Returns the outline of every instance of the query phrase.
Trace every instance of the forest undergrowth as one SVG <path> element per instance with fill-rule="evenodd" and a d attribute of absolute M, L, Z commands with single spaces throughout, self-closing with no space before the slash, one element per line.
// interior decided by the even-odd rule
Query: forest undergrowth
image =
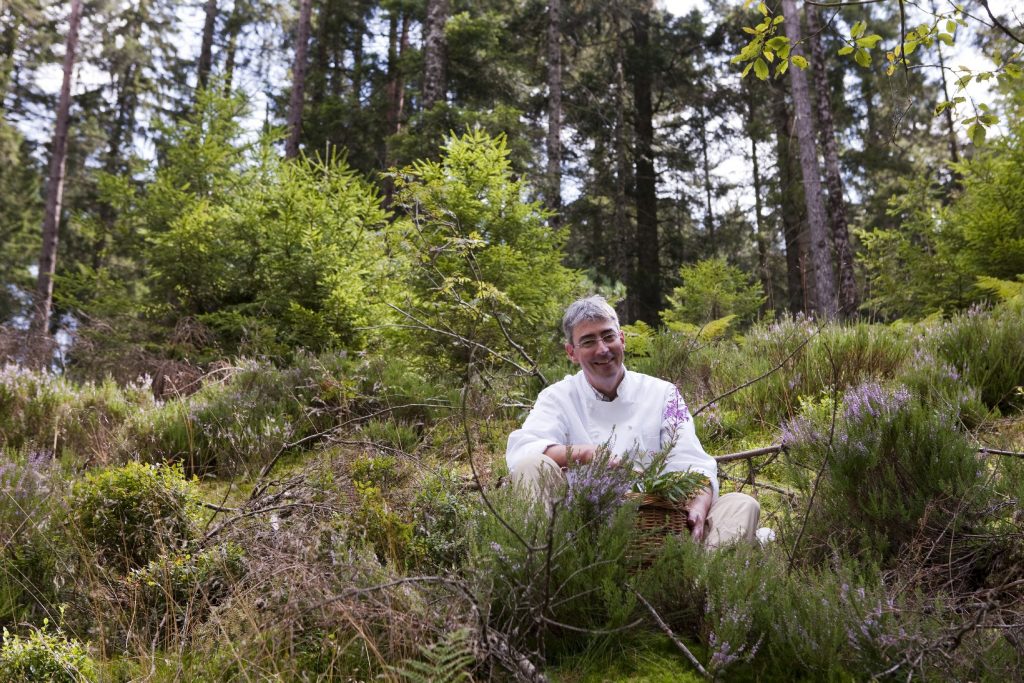
<path fill-rule="evenodd" d="M 526 680 L 1015 680 L 1024 656 L 1024 416 L 1024 316 L 1016 303 L 914 324 L 821 325 L 803 318 L 758 323 L 741 335 L 721 337 L 629 327 L 629 367 L 674 381 L 686 398 L 705 449 L 715 456 L 761 448 L 763 454 L 721 462 L 721 489 L 754 493 L 762 503 L 762 522 L 777 534 L 773 544 L 707 553 L 685 539 L 669 541 L 647 567 L 631 561 L 635 510 L 604 477 L 581 476 L 551 514 L 508 485 L 503 456 L 506 435 L 521 422 L 538 380 L 487 367 L 442 382 L 429 366 L 400 355 L 297 355 L 287 366 L 244 357 L 213 365 L 188 389 L 154 398 L 153 382 L 86 381 L 7 365 L 0 375 L 0 622 L 5 628 L 0 673 L 7 681 Z M 553 360 L 535 374 L 555 379 L 571 368 Z"/>

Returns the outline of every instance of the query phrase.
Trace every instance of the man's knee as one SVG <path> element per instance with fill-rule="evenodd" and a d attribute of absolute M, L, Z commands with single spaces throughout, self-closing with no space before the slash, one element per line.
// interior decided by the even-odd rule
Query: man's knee
<path fill-rule="evenodd" d="M 711 532 L 705 544 L 710 547 L 716 547 L 730 543 L 743 540 L 754 542 L 760 514 L 760 506 L 757 500 L 746 494 L 734 492 L 720 496 L 711 508 L 709 515 L 711 522 Z"/>
<path fill-rule="evenodd" d="M 561 470 L 556 461 L 541 453 L 521 458 L 517 463 L 514 470 L 509 474 L 513 484 L 539 489 L 546 480 L 555 477 L 561 477 Z"/>

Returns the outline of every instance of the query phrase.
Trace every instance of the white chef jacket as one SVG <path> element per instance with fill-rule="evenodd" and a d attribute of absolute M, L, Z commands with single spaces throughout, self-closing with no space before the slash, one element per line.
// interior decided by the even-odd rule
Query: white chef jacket
<path fill-rule="evenodd" d="M 632 465 L 644 467 L 650 462 L 652 454 L 674 438 L 675 442 L 667 459 L 666 471 L 696 471 L 708 477 L 716 498 L 718 494 L 717 462 L 703 450 L 696 435 L 693 422 L 675 386 L 661 379 L 626 370 L 613 401 L 602 400 L 581 371 L 542 390 L 522 427 L 509 435 L 506 456 L 510 471 L 515 471 L 518 463 L 526 457 L 544 452 L 548 446 L 587 443 L 607 445 L 614 456 L 620 458 L 631 452 Z"/>

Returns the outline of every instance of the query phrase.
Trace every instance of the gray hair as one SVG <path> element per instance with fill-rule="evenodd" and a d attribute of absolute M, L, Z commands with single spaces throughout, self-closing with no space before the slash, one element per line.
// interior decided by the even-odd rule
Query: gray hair
<path fill-rule="evenodd" d="M 597 320 L 614 322 L 615 328 L 619 328 L 619 319 L 613 307 L 599 294 L 575 300 L 566 310 L 562 320 L 562 329 L 569 344 L 573 343 L 573 331 L 580 322 Z"/>

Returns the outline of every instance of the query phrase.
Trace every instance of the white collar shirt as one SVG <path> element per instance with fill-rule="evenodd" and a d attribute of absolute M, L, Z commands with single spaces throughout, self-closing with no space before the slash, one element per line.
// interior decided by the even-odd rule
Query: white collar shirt
<path fill-rule="evenodd" d="M 615 457 L 628 459 L 635 468 L 648 466 L 653 454 L 672 441 L 665 471 L 695 471 L 709 477 L 715 496 L 718 496 L 717 462 L 704 451 L 696 435 L 693 421 L 675 385 L 660 379 L 626 370 L 614 400 L 608 400 L 591 386 L 581 371 L 545 388 L 539 395 L 523 426 L 509 436 L 506 454 L 507 464 L 512 472 L 523 458 L 545 451 L 551 445 L 606 444 Z"/>

